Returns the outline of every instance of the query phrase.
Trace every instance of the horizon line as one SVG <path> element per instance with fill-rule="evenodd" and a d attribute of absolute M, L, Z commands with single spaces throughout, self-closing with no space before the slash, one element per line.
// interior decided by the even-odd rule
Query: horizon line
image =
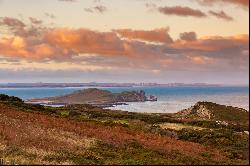
<path fill-rule="evenodd" d="M 234 84 L 216 83 L 210 83 L 198 82 L 192 83 L 174 82 L 163 83 L 153 82 L 96 82 L 92 81 L 94 82 L 3 82 L 1 83 L 0 81 L 0 84 L 4 85 L 9 84 L 143 84 L 141 85 L 146 84 L 165 85 L 174 84 L 191 85 L 208 85 L 225 86 L 249 86 L 249 83 Z"/>

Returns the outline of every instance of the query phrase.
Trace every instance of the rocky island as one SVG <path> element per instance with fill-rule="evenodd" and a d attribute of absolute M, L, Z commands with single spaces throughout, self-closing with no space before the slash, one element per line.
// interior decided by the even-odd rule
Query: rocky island
<path fill-rule="evenodd" d="M 125 104 L 125 102 L 138 102 L 153 101 L 157 101 L 157 97 L 151 95 L 148 97 L 146 96 L 144 91 L 140 90 L 141 91 L 126 91 L 119 93 L 113 93 L 107 90 L 103 90 L 95 88 L 90 88 L 88 89 L 80 90 L 63 96 L 51 97 L 33 99 L 26 101 L 29 103 L 36 103 L 52 105 L 60 105 L 81 104 L 88 104 L 100 107 L 110 107 L 114 105 Z"/>

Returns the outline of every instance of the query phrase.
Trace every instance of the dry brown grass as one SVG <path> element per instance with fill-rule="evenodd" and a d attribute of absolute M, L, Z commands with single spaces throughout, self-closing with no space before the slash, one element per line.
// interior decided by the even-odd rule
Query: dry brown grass
<path fill-rule="evenodd" d="M 177 151 L 193 158 L 202 159 L 200 153 L 210 153 L 214 161 L 221 161 L 226 158 L 217 150 L 202 146 L 202 145 L 195 143 L 177 140 L 173 138 L 165 137 L 149 133 L 145 133 L 120 126 L 106 126 L 92 122 L 78 122 L 64 118 L 58 118 L 47 115 L 23 112 L 14 109 L 0 103 L 0 147 L 7 146 L 14 146 L 20 148 L 26 152 L 38 156 L 34 158 L 34 163 L 38 163 L 49 164 L 47 162 L 40 160 L 44 156 L 55 153 L 55 152 L 65 150 L 76 153 L 81 153 L 90 147 L 95 145 L 95 140 L 100 140 L 106 143 L 118 146 L 124 145 L 131 140 L 134 140 L 141 144 L 146 148 L 169 153 L 173 151 Z M 27 161 L 23 161 L 19 159 L 23 163 L 27 163 Z M 66 164 L 71 164 L 69 160 Z"/>
<path fill-rule="evenodd" d="M 179 130 L 186 129 L 201 130 L 205 129 L 205 128 L 194 126 L 181 124 L 179 123 L 163 123 L 158 125 L 160 126 L 160 127 L 164 129 L 171 129 L 179 131 Z"/>

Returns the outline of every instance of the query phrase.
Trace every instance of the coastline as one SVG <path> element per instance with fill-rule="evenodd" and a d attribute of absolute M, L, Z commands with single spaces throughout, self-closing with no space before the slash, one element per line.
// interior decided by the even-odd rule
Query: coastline
<path fill-rule="evenodd" d="M 204 88 L 198 87 L 148 87 L 132 88 L 110 87 L 108 88 L 100 88 L 109 90 L 113 92 L 120 92 L 126 90 L 138 90 L 140 89 L 145 90 L 146 94 L 152 94 L 158 97 L 158 101 L 154 103 L 149 102 L 143 103 L 128 103 L 128 105 L 119 105 L 110 108 L 113 109 L 119 109 L 124 111 L 137 112 L 154 112 L 163 113 L 176 112 L 180 110 L 190 106 L 200 100 L 204 101 L 208 101 L 215 102 L 221 104 L 234 106 L 243 108 L 249 111 L 249 87 L 202 87 Z M 17 96 L 25 100 L 33 98 L 50 97 L 55 96 L 59 96 L 71 93 L 77 90 L 81 90 L 83 88 L 68 87 L 66 88 L 10 88 L 6 89 L 0 88 L 0 93 L 9 94 L 7 95 Z"/>

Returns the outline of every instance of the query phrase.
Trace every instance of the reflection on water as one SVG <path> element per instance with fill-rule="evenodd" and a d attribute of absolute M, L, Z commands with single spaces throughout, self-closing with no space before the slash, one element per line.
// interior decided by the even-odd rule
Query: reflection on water
<path fill-rule="evenodd" d="M 249 110 L 249 105 L 248 100 L 249 102 L 249 96 L 247 95 L 223 95 L 215 96 L 217 95 L 213 95 L 209 96 L 197 96 L 189 97 L 191 96 L 177 98 L 167 99 L 155 102 L 151 102 L 137 103 L 138 102 L 133 103 L 129 103 L 129 105 L 116 106 L 109 109 L 117 109 L 132 112 L 146 112 L 165 113 L 170 113 L 177 112 L 183 109 L 190 107 L 199 101 L 207 101 L 214 102 L 220 104 L 238 107 L 243 108 L 247 110 Z"/>

